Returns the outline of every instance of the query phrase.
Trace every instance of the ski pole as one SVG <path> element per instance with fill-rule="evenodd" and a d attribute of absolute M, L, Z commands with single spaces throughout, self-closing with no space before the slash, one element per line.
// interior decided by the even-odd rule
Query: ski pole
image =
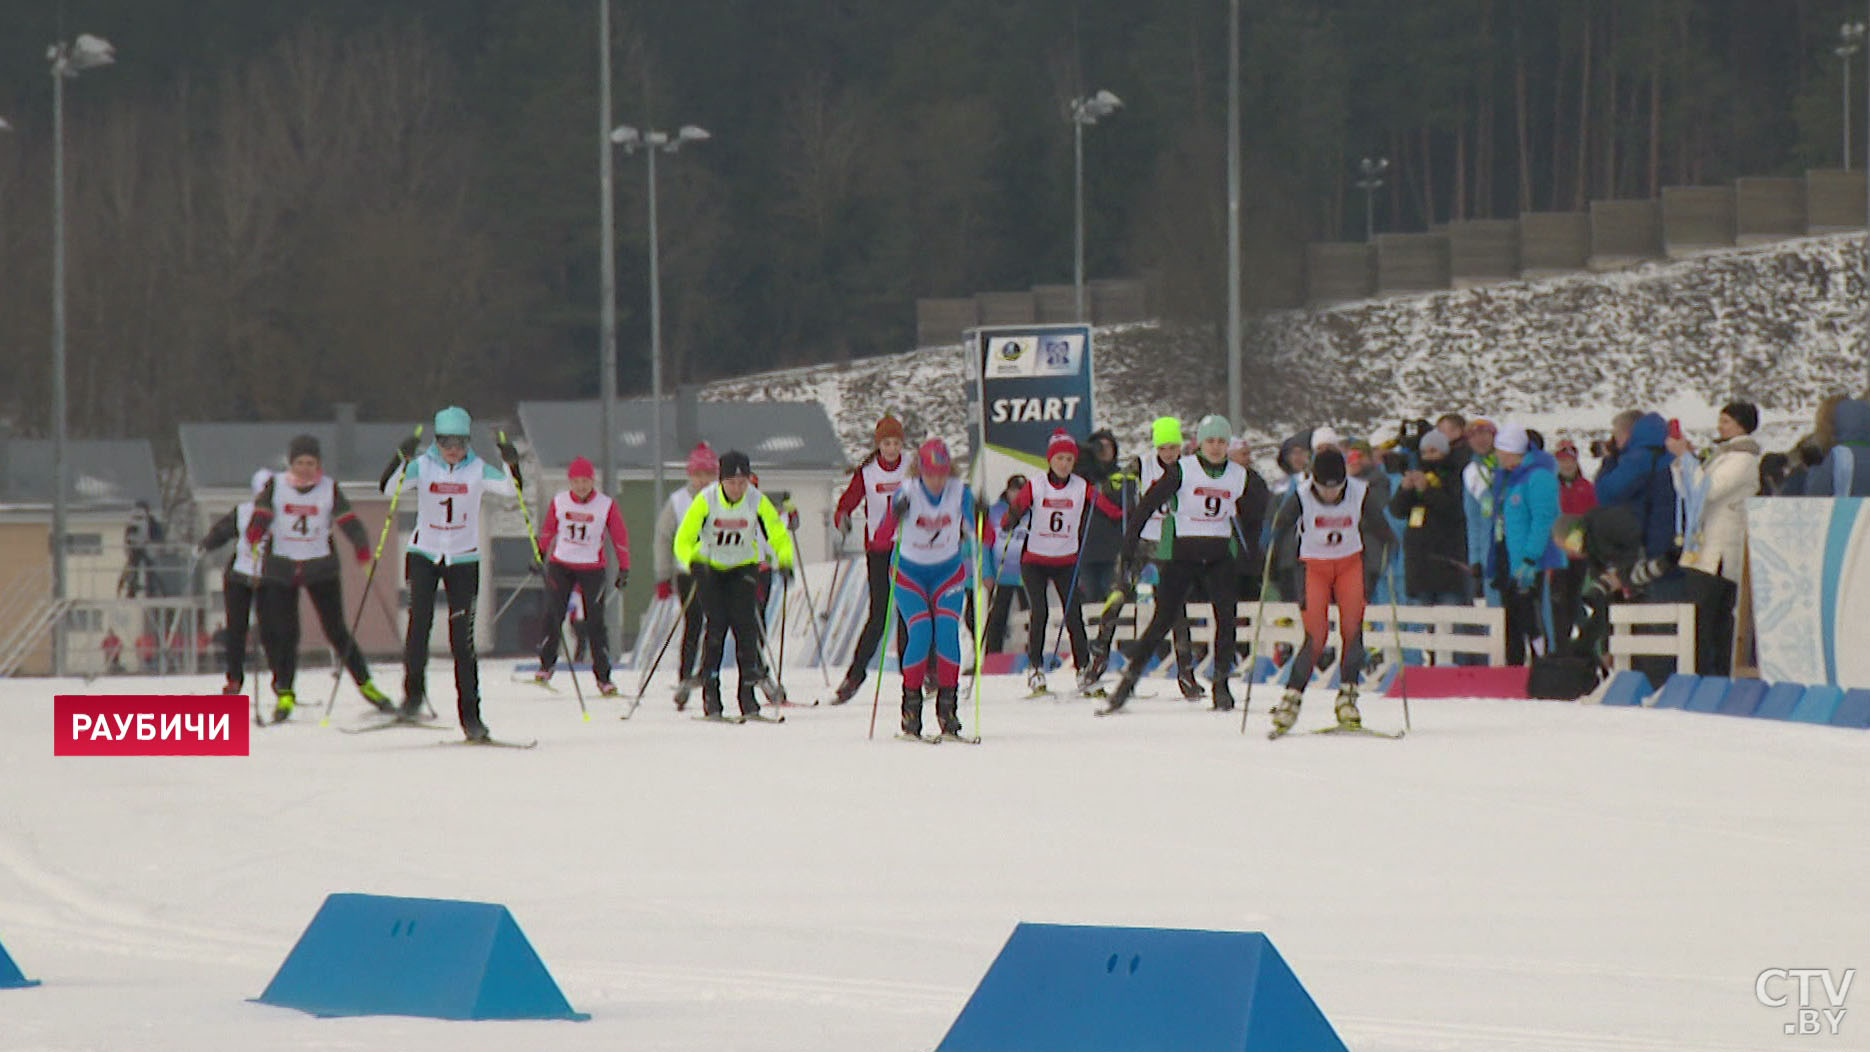
<path fill-rule="evenodd" d="M 868 737 L 873 741 L 880 699 L 882 678 L 890 637 L 896 617 L 894 611 L 894 591 L 899 563 L 902 532 L 899 528 L 894 542 L 889 575 L 887 581 L 885 630 L 878 649 L 876 681 Z"/>
<path fill-rule="evenodd" d="M 350 625 L 349 636 L 352 652 L 357 652 L 356 633 L 380 562 L 383 549 L 393 525 L 409 462 L 405 459 L 396 474 L 396 483 L 371 561 L 357 608 Z M 348 655 L 340 655 L 334 663 L 332 688 L 319 725 L 328 727 Z M 423 430 L 422 424 L 414 429 L 414 436 L 419 438 Z M 259 547 L 255 544 L 256 557 Z"/>
<path fill-rule="evenodd" d="M 691 576 L 691 583 L 685 594 L 663 643 L 639 684 L 639 688 L 631 702 L 630 715 L 639 707 L 648 686 L 668 649 L 674 636 L 684 623 L 686 612 L 697 591 L 697 584 Z"/>
<path fill-rule="evenodd" d="M 974 732 L 976 737 L 981 737 L 982 663 L 984 655 L 984 610 L 986 599 L 982 569 L 982 552 L 983 544 L 980 525 L 986 519 L 976 503 L 976 514 L 974 524 L 974 588 L 975 598 L 972 630 L 974 646 L 973 683 L 974 707 Z"/>
<path fill-rule="evenodd" d="M 1411 731 L 1410 711 L 1406 680 L 1406 660 L 1402 642 L 1400 623 L 1397 610 L 1396 597 L 1397 593 L 1394 578 L 1394 567 L 1392 563 L 1388 567 L 1391 614 L 1391 621 L 1398 654 L 1397 677 L 1397 685 L 1402 704 L 1406 732 Z"/>
<path fill-rule="evenodd" d="M 1254 620 L 1254 634 L 1248 657 L 1248 670 L 1242 704 L 1241 733 L 1246 734 L 1248 712 L 1250 708 L 1251 692 L 1256 680 L 1261 632 L 1265 621 L 1264 614 L 1267 594 L 1271 583 L 1270 570 L 1277 544 L 1269 542 L 1263 566 L 1261 587 Z"/>
<path fill-rule="evenodd" d="M 544 560 L 538 546 L 537 536 L 522 484 L 516 474 L 514 481 L 516 499 L 519 505 L 529 541 L 533 561 L 544 569 Z M 561 650 L 567 659 L 567 673 L 572 682 L 583 720 L 589 722 L 590 716 L 577 678 L 571 651 L 567 646 L 562 617 L 554 629 L 559 637 Z M 500 430 L 495 433 L 500 445 L 506 445 L 508 440 L 505 430 Z"/>
<path fill-rule="evenodd" d="M 1088 535 L 1091 516 L 1097 512 L 1091 505 L 1091 499 L 1087 496 L 1087 504 L 1081 523 L 1078 539 L 1078 550 L 1075 558 L 1068 588 L 1060 597 L 1063 604 L 1060 624 L 1049 653 L 1056 653 L 1069 625 L 1073 604 L 1076 597 L 1076 583 L 1083 561 L 1084 545 Z M 1041 654 L 1042 663 L 1047 655 Z"/>
<path fill-rule="evenodd" d="M 531 574 L 528 580 L 514 590 L 498 609 L 491 620 L 490 625 L 497 625 L 498 622 L 510 608 L 531 582 Z"/>
<path fill-rule="evenodd" d="M 825 663 L 825 642 L 820 621 L 822 617 L 829 617 L 830 606 L 826 606 L 826 612 L 823 616 L 816 613 L 816 605 L 809 586 L 809 577 L 802 566 L 799 573 L 809 616 L 808 620 L 814 633 L 816 650 L 814 660 L 820 669 L 827 690 L 831 685 Z M 837 574 L 838 567 L 834 567 L 834 587 Z M 835 591 L 827 602 L 835 601 Z"/>

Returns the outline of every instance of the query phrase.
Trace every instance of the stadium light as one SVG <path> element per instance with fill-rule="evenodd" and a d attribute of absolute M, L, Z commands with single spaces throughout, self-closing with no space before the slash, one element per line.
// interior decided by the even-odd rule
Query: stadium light
<path fill-rule="evenodd" d="M 1242 296 L 1241 165 L 1240 161 L 1241 139 L 1240 56 L 1239 52 L 1240 0 L 1231 0 L 1228 34 L 1227 157 L 1226 164 L 1227 186 L 1227 352 L 1228 415 L 1233 427 L 1244 429 L 1242 393 L 1243 375 L 1242 351 L 1243 337 Z"/>
<path fill-rule="evenodd" d="M 651 453 L 653 464 L 654 508 L 660 508 L 664 490 L 664 453 L 662 433 L 661 316 L 656 158 L 658 153 L 677 153 L 684 144 L 698 143 L 711 139 L 711 133 L 696 125 L 684 125 L 672 135 L 667 132 L 623 125 L 610 130 L 608 138 L 628 155 L 642 150 L 647 160 L 647 176 L 651 345 Z M 615 304 L 614 269 L 606 293 L 607 303 Z M 610 362 L 606 371 L 614 371 L 614 325 L 609 344 Z"/>
<path fill-rule="evenodd" d="M 1852 124 L 1852 100 L 1851 75 L 1852 59 L 1863 47 L 1866 35 L 1866 22 L 1847 22 L 1840 25 L 1838 45 L 1834 49 L 1834 53 L 1841 59 L 1843 88 L 1842 145 L 1843 166 L 1846 171 L 1851 170 L 1853 161 L 1851 140 Z"/>
<path fill-rule="evenodd" d="M 66 336 L 66 269 L 64 143 L 64 83 L 81 72 L 113 64 L 115 57 L 114 47 L 106 40 L 89 34 L 80 34 L 74 41 L 51 44 L 46 53 L 53 81 L 53 219 L 54 223 L 52 368 L 53 376 L 53 508 L 52 543 L 53 599 L 67 599 L 66 558 L 67 554 L 66 459 L 67 429 Z M 64 616 L 54 623 L 53 672 L 56 677 L 65 674 Z"/>
<path fill-rule="evenodd" d="M 1075 183 L 1074 260 L 1074 285 L 1076 316 L 1079 321 L 1088 322 L 1085 301 L 1084 255 L 1085 226 L 1084 213 L 1084 171 L 1083 138 L 1084 129 L 1117 112 L 1122 106 L 1122 100 L 1110 91 L 1101 89 L 1089 96 L 1075 99 L 1070 103 L 1070 116 L 1074 130 Z"/>

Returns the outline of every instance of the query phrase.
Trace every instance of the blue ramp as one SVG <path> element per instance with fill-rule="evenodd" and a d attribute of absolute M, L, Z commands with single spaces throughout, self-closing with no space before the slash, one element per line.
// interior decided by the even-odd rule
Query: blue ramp
<path fill-rule="evenodd" d="M 1023 924 L 1017 927 L 941 1043 L 936 1052 L 1290 1052 L 1345 1052 L 1345 1045 L 1265 935 L 1261 933 Z"/>
<path fill-rule="evenodd" d="M 1752 714 L 1757 718 L 1784 720 L 1790 719 L 1791 715 L 1805 691 L 1804 685 L 1792 683 L 1777 683 L 1769 688 Z"/>
<path fill-rule="evenodd" d="M 1788 717 L 1793 721 L 1829 725 L 1843 698 L 1843 691 L 1838 687 L 1827 685 L 1813 685 L 1806 689 Z"/>
<path fill-rule="evenodd" d="M 11 989 L 32 987 L 40 985 L 39 981 L 27 979 L 5 949 L 4 945 L 0 945 L 0 989 Z"/>
<path fill-rule="evenodd" d="M 1683 707 L 1686 711 L 1706 713 L 1712 713 L 1718 710 L 1733 682 L 1729 677 L 1709 676 L 1701 679 Z"/>
<path fill-rule="evenodd" d="M 1624 670 L 1614 674 L 1601 700 L 1601 704 L 1608 706 L 1639 706 L 1654 692 L 1647 676 L 1642 672 L 1631 670 Z"/>
<path fill-rule="evenodd" d="M 327 898 L 258 1001 L 322 1016 L 399 1015 L 461 1020 L 528 1019 L 588 1019 L 588 1015 L 574 1012 L 506 908 L 496 904 L 336 893 Z"/>
<path fill-rule="evenodd" d="M 1677 673 L 1671 675 L 1656 696 L 1652 706 L 1658 708 L 1685 708 L 1700 682 L 1700 677 L 1684 673 Z"/>
<path fill-rule="evenodd" d="M 1846 691 L 1833 713 L 1830 722 L 1835 726 L 1847 727 L 1861 729 L 1870 728 L 1870 689 L 1855 688 Z"/>
<path fill-rule="evenodd" d="M 1737 679 L 1732 682 L 1716 711 L 1720 714 L 1738 716 L 1753 716 L 1768 692 L 1768 684 L 1759 679 Z"/>

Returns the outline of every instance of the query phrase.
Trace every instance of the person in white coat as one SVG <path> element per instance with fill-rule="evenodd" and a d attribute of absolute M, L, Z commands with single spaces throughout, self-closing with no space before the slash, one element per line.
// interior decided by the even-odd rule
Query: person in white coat
<path fill-rule="evenodd" d="M 1670 438 L 1665 445 L 1675 457 L 1671 468 L 1678 504 L 1686 598 L 1696 606 L 1697 674 L 1726 676 L 1731 673 L 1736 601 L 1745 569 L 1747 535 L 1746 501 L 1759 494 L 1760 445 L 1751 437 L 1759 422 L 1758 409 L 1749 402 L 1733 402 L 1721 409 L 1716 425 L 1720 437 L 1703 458 L 1694 457 L 1686 439 Z"/>

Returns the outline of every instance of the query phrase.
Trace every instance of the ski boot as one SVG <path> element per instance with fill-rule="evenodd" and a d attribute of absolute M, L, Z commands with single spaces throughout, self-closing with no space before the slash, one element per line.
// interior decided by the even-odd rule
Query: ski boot
<path fill-rule="evenodd" d="M 704 717 L 719 718 L 724 714 L 719 678 L 711 678 L 701 682 L 700 687 Z"/>
<path fill-rule="evenodd" d="M 1339 689 L 1334 710 L 1339 726 L 1348 729 L 1361 729 L 1361 716 L 1357 703 L 1357 689 L 1355 685 L 1346 684 Z"/>
<path fill-rule="evenodd" d="M 553 670 L 547 669 L 541 669 L 533 674 L 530 681 L 532 685 L 550 690 L 555 689 L 551 687 L 551 679 L 553 674 Z"/>
<path fill-rule="evenodd" d="M 270 722 L 275 724 L 283 722 L 290 718 L 296 706 L 295 692 L 290 689 L 277 690 L 276 706 Z"/>
<path fill-rule="evenodd" d="M 463 721 L 463 732 L 466 741 L 477 743 L 484 743 L 491 740 L 491 734 L 488 728 L 476 716 Z"/>
<path fill-rule="evenodd" d="M 942 739 L 948 741 L 965 741 L 958 713 L 959 696 L 957 687 L 953 686 L 937 687 L 935 702 L 936 713 Z"/>
<path fill-rule="evenodd" d="M 242 683 L 234 680 L 227 680 L 219 692 L 223 695 L 237 695 L 243 693 Z"/>
<path fill-rule="evenodd" d="M 1097 715 L 1111 715 L 1120 711 L 1134 691 L 1140 674 L 1141 664 L 1137 662 L 1127 666 L 1117 685 L 1108 694 L 1103 708 L 1097 710 Z"/>
<path fill-rule="evenodd" d="M 1197 679 L 1192 663 L 1178 670 L 1177 684 L 1184 699 L 1191 702 L 1200 700 L 1205 696 Z"/>
<path fill-rule="evenodd" d="M 1225 677 L 1218 676 L 1212 681 L 1211 688 L 1212 700 L 1211 711 L 1222 712 L 1232 712 L 1235 707 L 1235 701 Z"/>
<path fill-rule="evenodd" d="M 778 706 L 785 706 L 788 702 L 787 691 L 768 674 L 762 677 L 758 685 L 760 690 L 765 696 L 769 705 Z"/>
<path fill-rule="evenodd" d="M 848 703 L 856 694 L 861 687 L 863 680 L 863 675 L 855 673 L 847 673 L 846 677 L 841 681 L 829 703 L 831 705 L 842 705 Z"/>
<path fill-rule="evenodd" d="M 395 703 L 369 680 L 359 686 L 360 694 L 381 713 L 392 714 L 397 711 Z"/>
<path fill-rule="evenodd" d="M 425 705 L 425 697 L 421 694 L 415 694 L 405 699 L 400 707 L 391 706 L 387 711 L 401 721 L 413 721 L 420 720 L 423 716 Z"/>
<path fill-rule="evenodd" d="M 1078 681 L 1081 690 L 1085 690 L 1094 685 L 1106 674 L 1109 664 L 1109 650 L 1094 645 L 1088 664 L 1081 670 Z"/>
<path fill-rule="evenodd" d="M 598 692 L 602 697 L 609 698 L 614 698 L 618 696 L 619 692 L 617 687 L 610 680 L 602 680 L 597 683 Z"/>
<path fill-rule="evenodd" d="M 1027 684 L 1029 691 L 1029 697 L 1039 697 L 1047 694 L 1047 684 L 1045 672 L 1041 669 L 1036 668 L 1029 671 L 1027 678 Z"/>
<path fill-rule="evenodd" d="M 692 692 L 703 684 L 697 679 L 684 679 L 678 685 L 674 693 L 674 702 L 676 711 L 680 712 L 685 710 Z M 704 711 L 706 706 L 704 700 Z"/>
<path fill-rule="evenodd" d="M 1282 695 L 1281 700 L 1272 712 L 1272 730 L 1268 737 L 1277 738 L 1289 732 L 1296 723 L 1302 698 L 1301 691 L 1288 688 Z"/>
<path fill-rule="evenodd" d="M 750 683 L 742 683 L 737 686 L 737 699 L 740 715 L 747 719 L 756 719 L 761 717 L 761 707 L 755 692 L 755 685 Z"/>
<path fill-rule="evenodd" d="M 905 684 L 902 689 L 901 712 L 901 726 L 902 734 L 907 737 L 921 737 L 922 714 L 924 705 L 924 692 L 920 686 L 912 687 Z"/>

